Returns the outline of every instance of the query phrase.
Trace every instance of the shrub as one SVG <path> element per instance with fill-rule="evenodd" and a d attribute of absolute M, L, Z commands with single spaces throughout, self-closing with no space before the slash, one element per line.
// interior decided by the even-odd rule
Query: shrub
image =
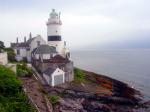
<path fill-rule="evenodd" d="M 17 69 L 17 76 L 25 76 L 29 73 L 25 70 L 21 69 Z"/>
<path fill-rule="evenodd" d="M 17 80 L 14 72 L 13 71 L 9 69 L 4 67 L 5 66 L 0 65 L 0 93 L 4 95 L 7 95 L 19 92 L 21 88 L 21 84 L 19 80 Z"/>
<path fill-rule="evenodd" d="M 8 55 L 8 60 L 11 62 L 16 62 L 15 55 L 16 57 L 16 55 L 13 49 L 11 48 L 5 48 L 4 51 L 6 51 Z"/>
<path fill-rule="evenodd" d="M 21 63 L 23 64 L 17 64 L 17 76 L 31 76 L 33 73 L 32 69 L 28 67 L 26 63 Z"/>
<path fill-rule="evenodd" d="M 59 99 L 59 96 L 54 95 L 50 95 L 52 96 L 49 96 L 49 99 L 52 104 L 53 105 L 57 104 Z"/>
<path fill-rule="evenodd" d="M 15 73 L 11 70 L 1 65 L 0 66 L 0 112 L 35 112 L 34 108 L 32 106 L 29 102 L 26 95 L 24 93 L 21 88 L 21 82 L 19 81 L 15 75 Z"/>

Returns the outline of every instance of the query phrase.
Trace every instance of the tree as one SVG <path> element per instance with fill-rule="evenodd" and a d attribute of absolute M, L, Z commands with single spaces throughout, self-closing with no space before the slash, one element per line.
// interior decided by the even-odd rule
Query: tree
<path fill-rule="evenodd" d="M 11 62 L 16 61 L 15 58 L 16 55 L 13 49 L 11 48 L 7 48 L 3 49 L 7 52 L 8 56 L 8 60 Z"/>
<path fill-rule="evenodd" d="M 4 43 L 5 42 L 0 41 L 0 51 L 1 53 L 4 48 L 5 48 Z"/>

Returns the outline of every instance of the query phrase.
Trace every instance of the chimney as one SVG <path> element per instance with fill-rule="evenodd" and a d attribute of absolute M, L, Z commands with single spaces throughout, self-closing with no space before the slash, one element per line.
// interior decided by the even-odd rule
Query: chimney
<path fill-rule="evenodd" d="M 26 43 L 26 35 L 24 38 L 24 42 Z"/>
<path fill-rule="evenodd" d="M 32 35 L 30 31 L 29 38 L 30 40 L 32 37 Z"/>
<path fill-rule="evenodd" d="M 18 43 L 18 36 L 16 39 L 16 43 Z"/>

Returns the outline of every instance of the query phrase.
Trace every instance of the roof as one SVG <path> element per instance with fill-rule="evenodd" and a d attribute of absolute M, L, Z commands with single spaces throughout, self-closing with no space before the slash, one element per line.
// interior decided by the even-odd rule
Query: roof
<path fill-rule="evenodd" d="M 45 54 L 56 53 L 56 48 L 52 46 L 46 45 L 40 45 L 40 46 L 36 48 L 33 52 L 33 53 L 38 54 Z"/>
<path fill-rule="evenodd" d="M 28 39 L 27 42 L 15 43 L 11 43 L 11 47 L 14 47 L 12 48 L 17 47 L 30 47 L 31 42 L 37 37 L 41 35 L 38 35 L 38 36 L 31 38 Z"/>
<path fill-rule="evenodd" d="M 47 74 L 45 75 L 50 75 L 58 68 L 52 68 L 50 67 L 46 69 L 43 73 Z"/>
<path fill-rule="evenodd" d="M 32 37 L 34 38 L 29 38 L 27 42 L 28 44 L 32 44 L 30 43 L 37 37 Z"/>
<path fill-rule="evenodd" d="M 11 43 L 11 47 L 14 47 L 12 48 L 17 47 L 29 47 L 29 44 L 24 42 L 20 43 Z"/>
<path fill-rule="evenodd" d="M 70 62 L 69 59 L 65 58 L 60 55 L 57 55 L 52 58 L 48 60 L 43 60 L 44 62 L 49 63 L 66 63 Z"/>
<path fill-rule="evenodd" d="M 57 69 L 59 73 L 61 71 L 64 72 L 63 70 L 57 67 L 58 68 L 54 68 L 50 67 L 46 69 L 43 73 L 49 76 L 53 74 Z"/>

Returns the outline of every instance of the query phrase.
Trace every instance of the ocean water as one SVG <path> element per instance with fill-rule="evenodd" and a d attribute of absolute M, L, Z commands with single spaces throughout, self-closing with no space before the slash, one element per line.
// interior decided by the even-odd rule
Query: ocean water
<path fill-rule="evenodd" d="M 138 90 L 142 91 L 141 92 L 144 96 L 143 98 L 147 100 L 150 100 L 150 49 L 123 49 L 121 50 L 108 50 L 88 51 L 72 51 L 71 54 L 71 58 L 74 62 L 74 65 L 77 67 L 87 70 L 97 73 L 109 76 L 110 77 L 114 78 L 129 84 L 131 86 L 132 86 Z"/>

